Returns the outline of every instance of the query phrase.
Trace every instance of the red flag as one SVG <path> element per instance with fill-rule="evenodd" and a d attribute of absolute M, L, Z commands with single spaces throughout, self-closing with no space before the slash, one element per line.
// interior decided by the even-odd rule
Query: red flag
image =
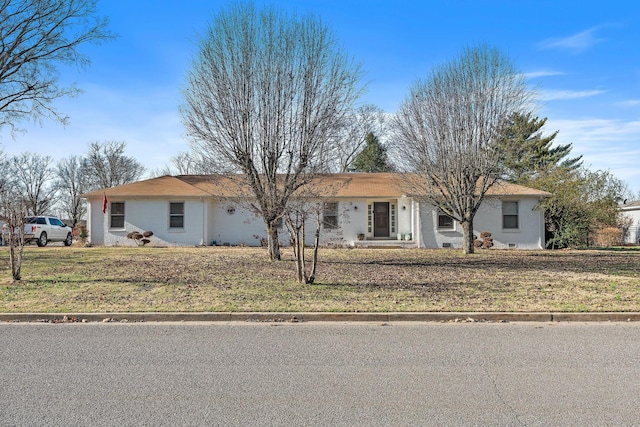
<path fill-rule="evenodd" d="M 105 214 L 107 210 L 108 203 L 108 199 L 107 198 L 106 193 L 104 194 L 102 210 L 103 214 Z"/>

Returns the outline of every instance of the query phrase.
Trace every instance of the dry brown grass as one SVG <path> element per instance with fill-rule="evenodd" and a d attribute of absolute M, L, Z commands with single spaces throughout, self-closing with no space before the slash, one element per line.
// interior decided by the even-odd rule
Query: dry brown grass
<path fill-rule="evenodd" d="M 0 266 L 3 270 L 0 288 L 0 312 L 116 312 L 165 311 L 342 311 L 350 312 L 419 311 L 640 311 L 640 251 L 511 251 L 481 250 L 473 256 L 466 256 L 456 250 L 362 249 L 321 249 L 317 283 L 313 285 L 301 285 L 293 281 L 294 266 L 290 251 L 285 249 L 283 262 L 269 263 L 266 251 L 260 248 L 154 248 L 150 247 L 130 248 L 29 247 L 25 251 L 22 283 L 11 285 L 7 249 L 0 250 Z"/>

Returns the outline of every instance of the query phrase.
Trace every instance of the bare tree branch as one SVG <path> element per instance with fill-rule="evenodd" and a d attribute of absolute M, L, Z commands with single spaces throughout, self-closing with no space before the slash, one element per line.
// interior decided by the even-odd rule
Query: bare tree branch
<path fill-rule="evenodd" d="M 57 165 L 56 176 L 56 187 L 59 192 L 59 206 L 63 214 L 62 218 L 70 219 L 72 223 L 72 228 L 84 217 L 87 211 L 86 203 L 80 196 L 89 190 L 89 185 L 88 178 L 82 166 L 82 158 L 77 156 L 71 156 L 59 161 Z"/>
<path fill-rule="evenodd" d="M 376 135 L 380 139 L 384 139 L 388 132 L 387 114 L 383 110 L 376 106 L 371 104 L 365 104 L 357 109 L 347 116 L 345 123 L 336 137 L 336 142 L 334 145 L 334 150 L 328 153 L 328 158 L 325 163 L 327 166 L 327 172 L 336 172 L 343 173 L 349 171 L 357 155 L 366 144 L 366 138 L 369 133 Z"/>
<path fill-rule="evenodd" d="M 82 45 L 88 43 L 98 43 L 114 37 L 106 29 L 108 19 L 97 16 L 96 0 L 1 0 L 0 5 L 0 127 L 8 125 L 14 130 L 16 122 L 28 119 L 41 120 L 44 116 L 65 124 L 68 118 L 60 113 L 53 107 L 52 102 L 57 98 L 76 95 L 80 90 L 74 86 L 64 87 L 58 84 L 58 64 L 75 64 L 82 67 L 89 63 L 89 58 L 77 49 Z"/>
<path fill-rule="evenodd" d="M 52 167 L 53 158 L 49 156 L 42 156 L 38 154 L 26 152 L 10 158 L 7 165 L 9 173 L 12 178 L 12 185 L 24 201 L 26 206 L 27 214 L 33 216 L 42 215 L 49 212 L 56 200 L 56 188 L 52 183 L 55 173 Z"/>
<path fill-rule="evenodd" d="M 133 157 L 125 156 L 126 143 L 123 141 L 109 141 L 102 143 L 96 142 L 90 143 L 87 155 L 83 160 L 83 165 L 84 173 L 87 178 L 90 190 L 94 190 L 104 188 L 108 188 L 133 182 L 138 180 L 145 171 L 145 167 Z"/>

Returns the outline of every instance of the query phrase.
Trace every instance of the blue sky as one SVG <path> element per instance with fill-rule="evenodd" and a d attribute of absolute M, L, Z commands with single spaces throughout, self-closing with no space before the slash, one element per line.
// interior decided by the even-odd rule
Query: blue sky
<path fill-rule="evenodd" d="M 416 79 L 426 77 L 433 68 L 456 57 L 463 47 L 485 43 L 499 48 L 510 57 L 540 95 L 539 117 L 548 117 L 546 134 L 559 129 L 558 143 L 573 143 L 573 155 L 583 155 L 586 164 L 593 169 L 605 169 L 626 182 L 635 193 L 640 192 L 640 4 L 637 0 L 600 2 L 592 1 L 375 1 L 326 0 L 292 1 L 270 2 L 283 10 L 316 13 L 332 28 L 346 51 L 362 64 L 369 89 L 360 102 L 375 104 L 391 113 L 395 112 Z M 85 91 L 78 98 L 58 100 L 56 106 L 71 117 L 70 125 L 64 127 L 49 120 L 42 124 L 20 123 L 26 131 L 12 139 L 6 132 L 0 133 L 2 148 L 9 154 L 32 151 L 60 158 L 73 154 L 84 155 L 89 142 L 113 140 L 126 141 L 128 155 L 135 157 L 151 170 L 169 164 L 171 156 L 188 149 L 178 111 L 182 99 L 181 88 L 195 50 L 195 40 L 216 12 L 229 3 L 221 1 L 183 0 L 179 2 L 140 0 L 102 0 L 99 4 L 101 11 L 110 18 L 112 31 L 118 34 L 118 39 L 99 46 L 84 46 L 93 63 L 87 70 L 63 69 L 62 81 L 76 82 Z"/>

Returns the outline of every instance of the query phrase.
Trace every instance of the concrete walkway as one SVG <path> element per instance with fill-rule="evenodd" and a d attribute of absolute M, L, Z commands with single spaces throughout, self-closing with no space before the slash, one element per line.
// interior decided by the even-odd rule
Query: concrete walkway
<path fill-rule="evenodd" d="M 345 312 L 341 313 L 295 312 L 190 312 L 149 312 L 147 313 L 0 313 L 0 322 L 39 322 L 54 323 L 95 322 L 249 322 L 470 322 L 613 322 L 640 321 L 640 312 L 602 312 L 580 313 L 552 312 L 529 313 L 495 312 L 404 312 L 382 313 L 359 313 Z"/>

